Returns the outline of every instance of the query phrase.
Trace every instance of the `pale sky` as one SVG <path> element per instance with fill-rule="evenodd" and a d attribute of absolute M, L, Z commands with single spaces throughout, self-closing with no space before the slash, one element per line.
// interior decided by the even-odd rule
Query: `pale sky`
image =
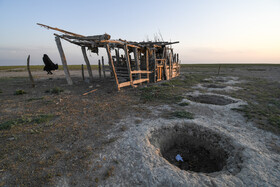
<path fill-rule="evenodd" d="M 180 54 L 181 63 L 280 63 L 280 0 L 153 0 L 130 1 L 126 0 L 108 0 L 104 1 L 90 0 L 75 1 L 71 0 L 0 0 L 0 65 L 25 65 L 27 56 L 31 54 L 31 65 L 43 65 L 42 56 L 46 53 L 56 63 L 61 64 L 53 33 L 56 32 L 39 27 L 36 23 L 41 23 L 84 35 L 97 35 L 106 33 L 110 34 L 112 39 L 123 39 L 135 41 L 141 41 L 154 38 L 154 34 L 160 32 L 165 40 L 180 41 L 180 44 L 173 45 L 175 52 Z M 62 43 L 68 64 L 80 64 L 84 63 L 80 47 L 64 41 Z M 101 50 L 100 56 L 88 53 L 91 64 L 97 64 L 97 59 L 106 54 Z"/>

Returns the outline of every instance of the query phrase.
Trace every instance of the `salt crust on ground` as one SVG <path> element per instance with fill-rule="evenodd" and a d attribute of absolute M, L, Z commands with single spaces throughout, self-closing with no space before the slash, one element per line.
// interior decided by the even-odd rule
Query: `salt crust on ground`
<path fill-rule="evenodd" d="M 279 145 L 280 143 L 280 138 L 272 133 L 261 130 L 257 128 L 251 123 L 246 121 L 242 115 L 230 109 L 246 104 L 245 102 L 227 96 L 223 96 L 237 101 L 237 103 L 221 106 L 197 103 L 184 99 L 191 104 L 183 108 L 186 110 L 195 114 L 195 120 L 173 119 L 171 120 L 159 118 L 151 119 L 146 119 L 136 118 L 142 123 L 135 123 L 136 119 L 132 116 L 123 120 L 113 128 L 108 138 L 111 138 L 117 135 L 120 127 L 125 125 L 129 128 L 121 134 L 117 141 L 110 145 L 103 154 L 98 156 L 100 161 L 106 159 L 108 167 L 115 161 L 119 161 L 115 166 L 114 175 L 99 183 L 100 186 L 134 186 L 138 185 L 143 186 L 278 186 L 280 183 L 280 167 L 279 165 L 280 155 L 275 152 L 270 150 L 266 145 L 272 141 Z M 218 172 L 209 174 L 199 173 L 181 170 L 171 164 L 159 155 L 159 150 L 154 147 L 149 141 L 152 131 L 165 127 L 172 127 L 176 125 L 183 126 L 190 123 L 209 128 L 220 134 L 228 137 L 232 139 L 232 144 L 238 149 L 240 149 L 242 160 L 240 172 L 233 175 L 227 172 Z M 171 111 L 172 106 L 164 105 L 159 107 L 147 107 L 153 110 L 155 116 L 164 108 Z M 194 92 L 193 95 L 198 95 L 200 92 Z"/>

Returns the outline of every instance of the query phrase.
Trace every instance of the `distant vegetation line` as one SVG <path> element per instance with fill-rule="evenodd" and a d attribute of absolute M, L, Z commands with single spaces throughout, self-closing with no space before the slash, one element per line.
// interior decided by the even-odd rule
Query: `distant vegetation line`
<path fill-rule="evenodd" d="M 25 66 L 0 66 L 0 70 L 15 71 L 27 71 L 27 67 Z M 45 65 L 32 65 L 31 67 L 30 65 L 31 71 L 36 71 L 43 70 L 44 66 Z M 68 65 L 69 70 L 81 70 L 81 65 Z M 98 65 L 91 65 L 91 68 L 94 69 L 98 69 Z M 63 70 L 63 66 L 61 65 L 59 65 L 59 70 Z M 87 68 L 85 64 L 84 67 L 85 70 Z"/>
<path fill-rule="evenodd" d="M 254 66 L 280 66 L 280 64 L 181 64 L 181 67 L 184 68 L 191 67 L 210 68 L 221 66 L 222 67 L 229 67 L 227 68 L 234 67 L 244 67 L 249 66 L 247 67 Z M 27 67 L 25 66 L 0 66 L 0 70 L 13 71 L 27 71 Z M 31 67 L 31 71 L 36 71 L 43 70 L 44 66 L 45 65 L 33 65 L 29 67 Z M 81 65 L 68 65 L 69 70 L 81 70 Z M 91 65 L 91 68 L 94 70 L 98 69 L 98 65 Z M 62 70 L 63 70 L 63 66 L 61 65 L 59 65 L 59 69 Z M 84 69 L 87 69 L 86 65 L 84 65 Z"/>

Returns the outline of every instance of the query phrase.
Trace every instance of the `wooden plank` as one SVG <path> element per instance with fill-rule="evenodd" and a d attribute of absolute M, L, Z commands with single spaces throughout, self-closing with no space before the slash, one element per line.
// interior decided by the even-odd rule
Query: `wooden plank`
<path fill-rule="evenodd" d="M 125 44 L 124 47 L 125 54 L 127 67 L 130 80 L 131 85 L 133 88 L 133 84 L 132 81 L 133 81 L 131 72 L 131 68 L 129 56 L 127 44 Z"/>
<path fill-rule="evenodd" d="M 145 78 L 147 79 L 141 79 L 135 80 L 134 79 L 133 84 L 138 84 L 144 82 L 146 82 L 150 79 Z"/>
<path fill-rule="evenodd" d="M 71 80 L 70 74 L 68 69 L 67 64 L 66 58 L 61 44 L 60 38 L 56 36 L 55 39 L 60 55 L 64 70 L 67 82 L 69 85 L 73 85 L 72 78 Z"/>
<path fill-rule="evenodd" d="M 90 94 L 88 93 L 92 93 L 96 91 L 97 91 L 97 89 L 93 89 L 95 90 L 92 90 L 81 95 L 83 95 L 84 96 Z"/>
<path fill-rule="evenodd" d="M 106 49 L 108 56 L 109 62 L 111 65 L 113 74 L 117 85 L 117 89 L 119 90 L 119 83 L 118 78 L 116 73 L 115 68 L 111 54 L 109 45 L 107 43 L 106 45 Z"/>
<path fill-rule="evenodd" d="M 93 82 L 94 78 L 93 80 L 93 76 L 90 63 L 87 56 L 85 46 L 83 46 L 81 47 L 84 59 L 87 66 L 88 73 L 91 81 Z"/>
<path fill-rule="evenodd" d="M 149 81 L 149 79 L 147 78 L 145 79 L 141 79 L 135 80 L 134 79 L 133 84 L 137 84 Z M 129 81 L 125 82 L 119 84 L 119 88 L 129 86 L 131 85 L 131 82 Z"/>
<path fill-rule="evenodd" d="M 30 55 L 28 55 L 27 62 L 27 68 L 29 76 L 30 82 L 31 80 L 32 86 L 34 89 L 35 85 L 33 77 L 31 73 L 30 66 Z"/>
<path fill-rule="evenodd" d="M 60 29 L 56 28 L 46 25 L 38 23 L 36 24 L 43 27 L 44 27 L 48 29 L 56 30 L 57 31 L 68 34 L 75 36 L 81 37 L 85 37 L 82 35 L 78 34 L 67 31 Z"/>
<path fill-rule="evenodd" d="M 104 61 L 104 57 L 102 55 L 102 65 L 103 75 L 105 79 L 106 77 L 105 68 Z"/>
<path fill-rule="evenodd" d="M 139 74 L 144 73 L 148 74 L 152 73 L 152 71 L 140 70 L 135 70 L 130 72 L 133 74 Z"/>
<path fill-rule="evenodd" d="M 119 84 L 118 86 L 119 88 L 127 86 L 130 86 L 131 84 L 131 82 L 129 80 L 128 82 L 124 82 Z"/>

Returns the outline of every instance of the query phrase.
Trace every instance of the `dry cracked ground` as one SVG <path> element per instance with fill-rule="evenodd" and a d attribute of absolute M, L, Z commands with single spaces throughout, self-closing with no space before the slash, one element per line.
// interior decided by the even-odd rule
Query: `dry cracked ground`
<path fill-rule="evenodd" d="M 10 70 L 0 70 L 0 101 L 1 105 L 0 116 L 0 186 L 280 186 L 280 137 L 280 65 L 222 65 L 218 75 L 218 65 L 189 65 L 182 67 L 180 76 L 170 81 L 166 81 L 155 84 L 143 85 L 135 89 L 126 88 L 117 93 L 113 79 L 96 77 L 94 84 L 82 80 L 79 71 L 72 70 L 74 85 L 68 87 L 61 71 L 56 72 L 51 76 L 46 76 L 44 72 L 34 72 L 37 87 L 31 88 L 26 71 Z M 83 93 L 97 89 L 84 97 Z M 183 161 L 175 160 L 178 154 Z"/>

